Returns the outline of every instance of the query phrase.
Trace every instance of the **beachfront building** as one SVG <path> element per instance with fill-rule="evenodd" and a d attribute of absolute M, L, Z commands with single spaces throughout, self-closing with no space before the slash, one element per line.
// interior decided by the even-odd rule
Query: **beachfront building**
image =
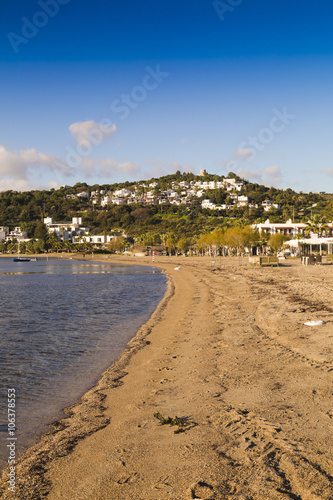
<path fill-rule="evenodd" d="M 99 235 L 92 235 L 87 234 L 76 236 L 73 237 L 73 243 L 76 244 L 87 243 L 91 244 L 95 246 L 100 246 L 102 247 L 108 243 L 120 237 L 127 238 L 127 235 L 122 231 L 119 231 L 115 232 L 111 235 L 103 235 L 105 234 Z"/>
<path fill-rule="evenodd" d="M 5 241 L 10 241 L 14 239 L 15 239 L 18 241 L 28 241 L 27 234 L 27 232 L 23 231 L 20 230 L 22 229 L 18 226 L 11 231 L 9 232 L 5 235 Z"/>
<path fill-rule="evenodd" d="M 325 255 L 333 255 L 333 238 L 327 238 L 319 237 L 316 235 L 312 235 L 312 237 L 308 238 L 293 239 L 288 241 L 284 244 L 289 247 L 291 254 L 296 255 L 302 255 L 306 256 L 314 254 Z"/>
<path fill-rule="evenodd" d="M 290 219 L 284 223 L 279 222 L 277 223 L 271 223 L 268 218 L 265 223 L 255 224 L 252 225 L 253 228 L 258 230 L 260 233 L 265 232 L 268 234 L 275 234 L 279 233 L 283 234 L 292 238 L 296 238 L 297 234 L 303 235 L 304 230 L 308 225 L 304 223 L 294 222 Z"/>
<path fill-rule="evenodd" d="M 7 235 L 9 232 L 9 228 L 4 226 L 0 226 L 0 242 L 5 241 L 5 239 Z"/>
<path fill-rule="evenodd" d="M 74 236 L 73 239 L 73 243 L 76 244 L 85 243 L 89 243 L 95 245 L 102 245 L 106 244 L 110 242 L 114 239 L 114 235 L 110 236 L 111 235 L 84 235 L 82 236 Z"/>
<path fill-rule="evenodd" d="M 71 222 L 67 222 L 55 223 L 53 218 L 48 217 L 44 219 L 44 223 L 47 229 L 48 233 L 54 233 L 60 241 L 68 241 L 72 242 L 74 237 L 77 236 L 89 233 L 89 227 L 82 227 L 82 217 L 73 217 Z"/>

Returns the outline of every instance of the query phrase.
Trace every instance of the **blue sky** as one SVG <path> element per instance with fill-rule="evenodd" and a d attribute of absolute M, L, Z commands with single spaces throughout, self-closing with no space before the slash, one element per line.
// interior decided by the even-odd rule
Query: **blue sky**
<path fill-rule="evenodd" d="M 172 173 L 176 170 L 199 172 L 200 168 L 221 175 L 232 171 L 250 180 L 283 188 L 290 187 L 298 191 L 332 191 L 333 167 L 331 148 L 333 73 L 333 37 L 331 27 L 333 5 L 327 0 L 278 1 L 250 0 L 132 1 L 80 0 L 3 0 L 1 4 L 0 28 L 1 106 L 0 137 L 0 190 L 56 187 L 77 182 L 106 183 L 140 179 Z"/>

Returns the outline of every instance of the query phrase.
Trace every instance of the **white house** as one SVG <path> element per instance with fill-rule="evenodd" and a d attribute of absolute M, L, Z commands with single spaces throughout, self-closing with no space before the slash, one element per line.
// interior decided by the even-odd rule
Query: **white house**
<path fill-rule="evenodd" d="M 49 233 L 55 233 L 58 239 L 65 241 L 73 241 L 74 236 L 79 236 L 77 235 L 85 234 L 89 232 L 89 227 L 81 227 L 82 221 L 82 217 L 73 217 L 71 222 L 54 223 L 53 218 L 44 218 L 44 223 L 46 226 Z"/>
<path fill-rule="evenodd" d="M 4 226 L 0 226 L 0 242 L 4 241 L 6 237 L 6 236 L 9 232 L 9 228 Z"/>
<path fill-rule="evenodd" d="M 22 229 L 18 226 L 11 231 L 9 232 L 5 235 L 5 241 L 9 241 L 13 239 L 15 239 L 19 241 L 22 241 L 27 240 L 27 232 L 23 231 L 20 230 Z"/>
<path fill-rule="evenodd" d="M 224 182 L 225 189 L 228 191 L 234 190 L 239 191 L 241 191 L 244 185 L 245 184 L 241 181 L 237 181 L 236 179 L 225 179 Z"/>
<path fill-rule="evenodd" d="M 279 204 L 275 204 L 270 200 L 264 200 L 266 201 L 262 202 L 262 205 L 265 211 L 268 211 L 272 209 L 270 208 L 277 208 L 275 209 L 280 210 L 281 206 Z"/>
<path fill-rule="evenodd" d="M 123 188 L 122 189 L 116 190 L 114 193 L 114 197 L 125 198 L 130 197 L 131 195 L 131 191 L 127 189 Z"/>
<path fill-rule="evenodd" d="M 89 198 L 89 193 L 84 191 L 82 192 L 77 194 L 76 196 L 82 198 Z"/>
<path fill-rule="evenodd" d="M 249 200 L 247 196 L 241 195 L 242 196 L 237 196 L 237 205 L 238 207 L 247 206 Z"/>
<path fill-rule="evenodd" d="M 202 201 L 201 206 L 204 209 L 216 209 L 216 204 L 214 204 L 211 200 L 207 199 L 206 199 Z"/>
<path fill-rule="evenodd" d="M 300 222 L 295 223 L 290 219 L 285 223 L 270 223 L 269 218 L 263 223 L 257 224 L 253 224 L 252 227 L 258 230 L 260 233 L 264 231 L 270 234 L 282 233 L 282 234 L 296 238 L 296 234 L 302 234 L 304 230 L 307 225 L 304 223 L 298 223 Z"/>
<path fill-rule="evenodd" d="M 82 236 L 77 236 L 73 237 L 73 243 L 77 244 L 82 243 L 90 243 L 96 245 L 101 245 L 106 244 L 112 241 L 115 237 L 115 235 L 84 235 Z"/>

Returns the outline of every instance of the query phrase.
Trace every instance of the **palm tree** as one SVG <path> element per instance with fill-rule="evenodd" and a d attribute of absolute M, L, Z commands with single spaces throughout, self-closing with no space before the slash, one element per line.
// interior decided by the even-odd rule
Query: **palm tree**
<path fill-rule="evenodd" d="M 69 252 L 73 251 L 73 243 L 68 240 L 67 240 L 65 241 L 64 242 L 64 248 L 65 248 L 67 252 Z"/>
<path fill-rule="evenodd" d="M 49 234 L 47 240 L 47 247 L 51 249 L 52 252 L 57 246 L 59 242 L 59 241 L 55 233 L 53 232 Z"/>
<path fill-rule="evenodd" d="M 304 230 L 305 234 L 310 235 L 311 233 L 313 234 L 317 234 L 319 238 L 324 232 L 326 234 L 329 230 L 328 224 L 327 224 L 325 219 L 316 213 L 312 218 L 312 219 L 307 222 L 307 226 Z"/>

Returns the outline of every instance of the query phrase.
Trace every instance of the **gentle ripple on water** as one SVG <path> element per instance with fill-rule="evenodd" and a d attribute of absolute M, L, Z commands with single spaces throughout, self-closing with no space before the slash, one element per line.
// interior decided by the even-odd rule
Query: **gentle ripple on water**
<path fill-rule="evenodd" d="M 33 442 L 37 435 L 46 430 L 47 422 L 61 416 L 60 410 L 77 399 L 96 382 L 103 370 L 115 361 L 128 341 L 155 309 L 166 290 L 166 277 L 154 268 L 106 264 L 102 263 L 54 260 L 23 263 L 13 263 L 11 259 L 1 258 L 0 263 L 0 350 L 1 354 L 0 367 L 1 420 L 0 431 L 4 441 L 7 437 L 6 414 L 7 387 L 15 387 L 17 395 L 18 450 L 22 449 Z M 5 460 L 5 456 L 1 453 L 0 460 Z"/>

